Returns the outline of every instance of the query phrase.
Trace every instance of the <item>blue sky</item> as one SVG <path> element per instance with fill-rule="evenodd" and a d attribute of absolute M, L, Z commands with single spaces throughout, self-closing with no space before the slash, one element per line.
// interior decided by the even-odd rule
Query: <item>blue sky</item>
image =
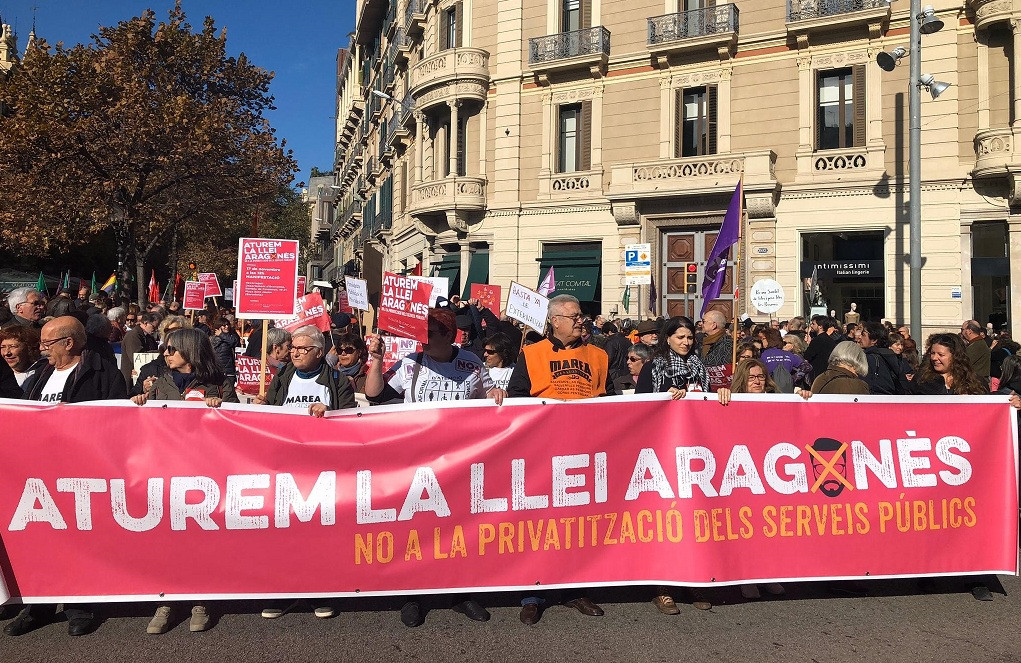
<path fill-rule="evenodd" d="M 182 5 L 190 23 L 199 27 L 207 14 L 214 18 L 217 28 L 227 27 L 227 48 L 234 56 L 243 51 L 254 64 L 276 73 L 271 88 L 277 110 L 269 113 L 269 120 L 293 152 L 300 169 L 295 182 L 307 182 L 311 166 L 330 171 L 333 159 L 335 70 L 337 49 L 346 46 L 355 21 L 355 0 L 183 0 Z M 88 42 L 100 25 L 111 25 L 139 14 L 149 6 L 156 11 L 158 21 L 164 19 L 174 0 L 139 2 L 128 0 L 0 0 L 0 15 L 5 23 L 15 26 L 19 36 L 18 49 L 24 48 L 32 22 L 32 7 L 36 7 L 36 33 L 51 43 L 62 41 L 67 45 Z"/>

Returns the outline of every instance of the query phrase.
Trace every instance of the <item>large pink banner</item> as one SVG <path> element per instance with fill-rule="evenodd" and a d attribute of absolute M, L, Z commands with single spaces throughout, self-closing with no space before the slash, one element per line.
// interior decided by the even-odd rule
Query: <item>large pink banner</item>
<path fill-rule="evenodd" d="M 888 401 L 872 398 L 737 400 L 724 408 L 708 395 L 675 402 L 656 397 L 624 397 L 572 403 L 524 401 L 496 406 L 484 402 L 445 407 L 402 406 L 352 412 L 322 419 L 265 408 L 143 407 L 107 404 L 34 406 L 2 400 L 3 436 L 0 446 L 0 522 L 7 587 L 29 602 L 69 599 L 114 600 L 419 593 L 481 587 L 530 591 L 543 587 L 642 584 L 720 585 L 751 581 L 1017 572 L 1016 413 L 1000 398 Z"/>

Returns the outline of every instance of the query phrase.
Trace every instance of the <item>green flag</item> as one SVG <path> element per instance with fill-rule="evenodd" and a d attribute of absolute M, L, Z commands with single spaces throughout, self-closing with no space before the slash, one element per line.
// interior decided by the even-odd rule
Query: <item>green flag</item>
<path fill-rule="evenodd" d="M 630 296 L 630 285 L 627 285 L 625 288 L 622 299 L 622 304 L 625 310 L 625 313 L 629 312 Z"/>
<path fill-rule="evenodd" d="M 43 272 L 41 271 L 38 278 L 37 285 L 37 290 L 41 293 L 48 294 L 46 288 L 45 278 Z"/>
<path fill-rule="evenodd" d="M 91 293 L 94 294 L 97 290 L 97 288 L 95 272 L 93 272 L 91 282 Z"/>
<path fill-rule="evenodd" d="M 68 291 L 70 286 L 70 269 L 64 274 L 63 284 L 62 286 L 63 290 Z"/>

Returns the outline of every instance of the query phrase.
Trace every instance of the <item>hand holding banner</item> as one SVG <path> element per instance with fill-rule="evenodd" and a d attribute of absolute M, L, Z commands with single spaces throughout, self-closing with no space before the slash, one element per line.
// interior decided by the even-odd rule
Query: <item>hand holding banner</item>
<path fill-rule="evenodd" d="M 549 302 L 548 298 L 516 282 L 512 282 L 508 299 L 506 315 L 523 323 L 540 333 L 544 333 L 548 312 Z"/>
<path fill-rule="evenodd" d="M 378 320 L 378 327 L 399 336 L 416 339 L 424 343 L 428 342 L 428 327 L 427 323 L 429 303 L 432 287 L 427 281 L 412 277 L 401 276 L 386 271 L 383 278 Z"/>

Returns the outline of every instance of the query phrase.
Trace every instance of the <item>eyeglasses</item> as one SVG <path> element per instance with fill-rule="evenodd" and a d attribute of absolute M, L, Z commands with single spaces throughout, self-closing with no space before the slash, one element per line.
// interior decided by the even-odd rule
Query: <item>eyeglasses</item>
<path fill-rule="evenodd" d="M 297 346 L 292 344 L 290 350 L 293 353 L 301 355 L 305 355 L 318 347 L 314 345 L 301 346 Z"/>
<path fill-rule="evenodd" d="M 41 349 L 48 350 L 56 343 L 60 341 L 66 340 L 71 338 L 71 336 L 65 336 L 54 339 L 44 341 L 40 340 L 39 346 Z"/>
<path fill-rule="evenodd" d="M 572 320 L 575 324 L 585 319 L 585 315 L 580 313 L 573 315 L 554 314 L 550 317 L 559 317 L 566 318 Z"/>
<path fill-rule="evenodd" d="M 36 307 L 45 307 L 45 302 L 41 299 L 37 300 L 27 300 L 21 303 L 26 304 Z"/>
<path fill-rule="evenodd" d="M 483 350 L 483 354 L 496 354 L 496 350 L 488 348 L 484 348 Z"/>
<path fill-rule="evenodd" d="M 354 347 L 343 347 L 338 349 L 338 354 L 358 354 L 358 349 Z"/>
<path fill-rule="evenodd" d="M 629 364 L 630 363 L 641 361 L 641 357 L 628 356 L 626 360 Z"/>
<path fill-rule="evenodd" d="M 166 345 L 164 349 L 164 353 L 167 354 L 173 354 L 179 351 L 179 349 L 172 345 Z"/>
<path fill-rule="evenodd" d="M 747 379 L 750 381 L 752 380 L 759 381 L 764 381 L 766 380 L 766 376 L 761 374 L 749 374 Z"/>

